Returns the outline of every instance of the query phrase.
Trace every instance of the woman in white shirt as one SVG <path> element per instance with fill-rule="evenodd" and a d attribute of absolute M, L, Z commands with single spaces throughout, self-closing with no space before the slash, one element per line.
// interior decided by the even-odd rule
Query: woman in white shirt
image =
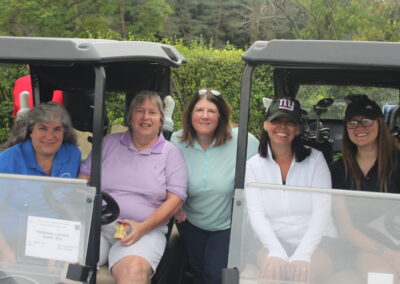
<path fill-rule="evenodd" d="M 306 282 L 318 282 L 332 272 L 333 264 L 321 241 L 323 236 L 335 237 L 336 233 L 331 216 L 331 200 L 329 195 L 296 191 L 284 191 L 251 187 L 246 187 L 246 201 L 251 224 L 264 249 L 259 255 L 258 260 L 262 278 Z M 301 110 L 299 102 L 290 98 L 276 98 L 268 109 L 264 123 L 264 131 L 260 141 L 259 154 L 248 160 L 246 168 L 246 185 L 251 182 L 322 188 L 331 188 L 331 178 L 328 166 L 321 152 L 314 149 L 305 147 L 300 137 L 300 123 Z"/>

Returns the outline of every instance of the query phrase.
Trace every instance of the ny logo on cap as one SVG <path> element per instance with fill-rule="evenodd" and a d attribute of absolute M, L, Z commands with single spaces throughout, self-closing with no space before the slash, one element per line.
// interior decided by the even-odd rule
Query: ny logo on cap
<path fill-rule="evenodd" d="M 287 110 L 292 111 L 294 110 L 295 102 L 291 100 L 287 99 L 280 99 L 279 105 L 279 109 L 283 109 Z"/>

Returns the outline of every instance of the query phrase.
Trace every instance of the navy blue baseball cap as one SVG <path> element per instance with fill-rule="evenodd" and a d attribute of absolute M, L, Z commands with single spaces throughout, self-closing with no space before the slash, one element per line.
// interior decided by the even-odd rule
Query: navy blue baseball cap
<path fill-rule="evenodd" d="M 283 97 L 279 98 L 275 98 L 268 109 L 266 114 L 266 118 L 269 122 L 279 117 L 288 117 L 293 121 L 297 123 L 301 122 L 300 121 L 301 115 L 301 109 L 299 101 L 295 99 L 290 98 L 286 97 Z"/>

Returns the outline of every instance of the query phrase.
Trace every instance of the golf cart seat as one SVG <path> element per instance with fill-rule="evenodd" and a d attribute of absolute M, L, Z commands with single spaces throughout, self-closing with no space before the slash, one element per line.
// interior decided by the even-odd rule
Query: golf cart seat
<path fill-rule="evenodd" d="M 391 131 L 395 131 L 398 130 L 399 125 L 399 121 L 398 121 L 400 117 L 400 106 L 394 106 L 388 117 L 388 124 L 389 128 Z"/>

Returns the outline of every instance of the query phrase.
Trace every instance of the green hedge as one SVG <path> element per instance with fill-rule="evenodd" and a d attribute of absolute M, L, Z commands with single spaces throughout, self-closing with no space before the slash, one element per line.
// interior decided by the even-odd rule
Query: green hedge
<path fill-rule="evenodd" d="M 13 96 L 12 92 L 14 83 L 16 79 L 27 74 L 28 72 L 25 67 L 26 66 L 20 65 L 0 64 L 0 142 L 4 141 L 8 137 L 10 129 L 14 122 L 14 117 L 12 116 L 13 108 Z"/>
<path fill-rule="evenodd" d="M 185 44 L 181 41 L 165 42 L 173 45 L 187 58 L 187 63 L 178 68 L 173 68 L 172 77 L 173 93 L 176 104 L 174 116 L 175 125 L 176 129 L 180 128 L 182 111 L 192 95 L 198 90 L 205 87 L 213 88 L 220 91 L 225 98 L 229 101 L 232 106 L 233 112 L 232 121 L 237 124 L 239 117 L 239 106 L 240 100 L 241 78 L 244 67 L 244 62 L 241 57 L 245 50 L 237 49 L 229 45 L 222 49 L 215 49 L 201 42 L 193 42 L 189 44 Z M 0 65 L 0 141 L 4 141 L 7 137 L 13 122 L 12 111 L 12 89 L 15 79 L 27 73 L 23 66 L 16 67 L 12 66 Z M 253 75 L 252 101 L 251 104 L 251 117 L 249 125 L 249 129 L 253 134 L 258 135 L 262 124 L 263 107 L 261 98 L 266 95 L 271 96 L 273 87 L 271 79 L 271 72 L 264 68 L 258 67 Z M 122 96 L 107 96 L 107 105 L 108 115 L 111 124 L 118 124 L 122 122 L 124 106 L 123 97 Z"/>

